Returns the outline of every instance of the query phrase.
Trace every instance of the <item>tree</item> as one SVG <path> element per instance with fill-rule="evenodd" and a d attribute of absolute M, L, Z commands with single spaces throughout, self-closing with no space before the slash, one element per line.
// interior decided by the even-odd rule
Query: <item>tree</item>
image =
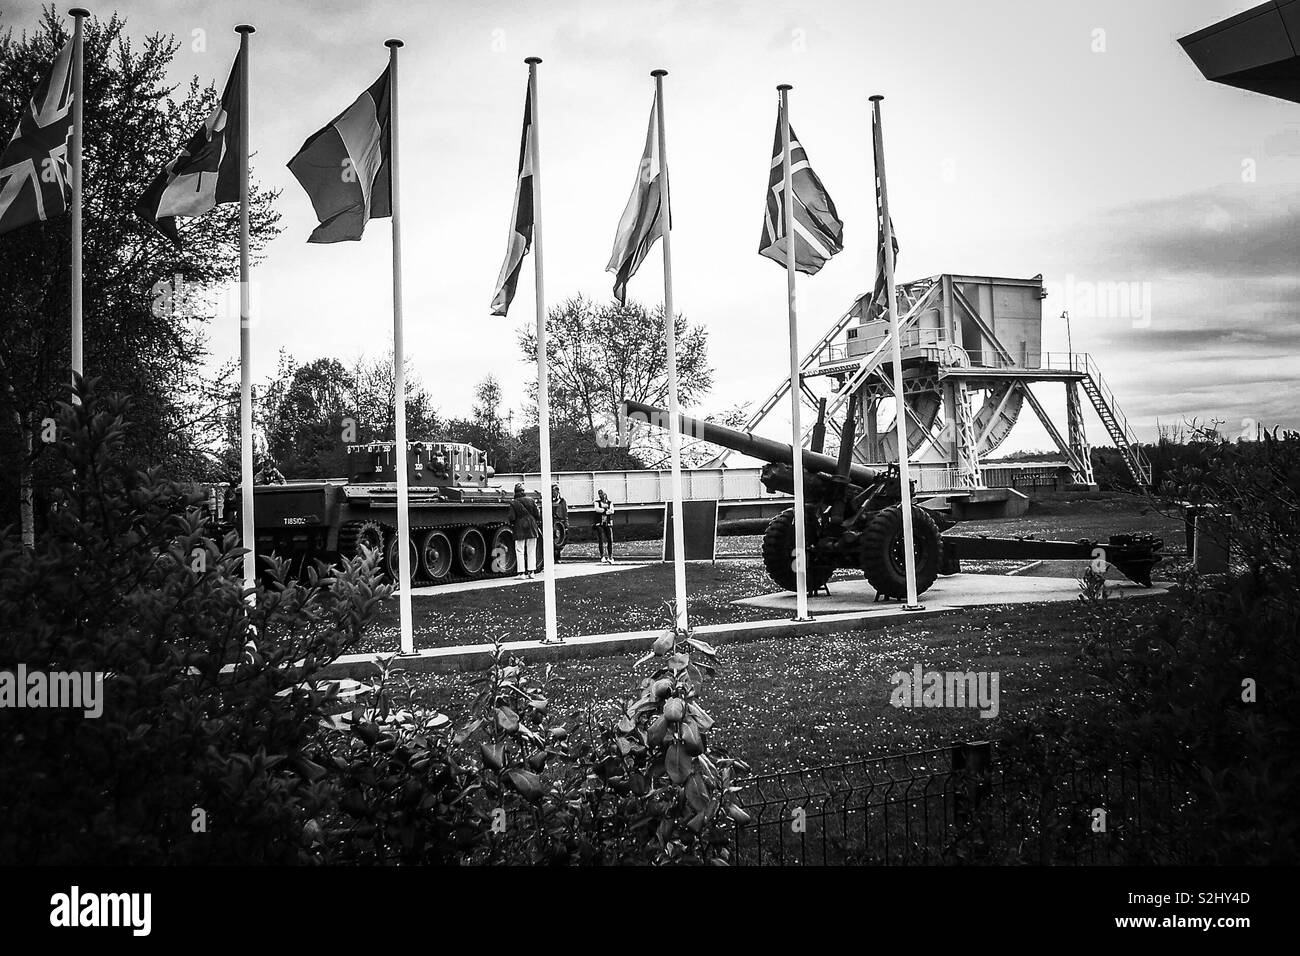
<path fill-rule="evenodd" d="M 257 454 L 269 453 L 287 478 L 337 477 L 346 474 L 347 445 L 394 440 L 395 428 L 393 411 L 394 381 L 392 352 L 378 359 L 358 359 L 350 369 L 334 358 L 320 358 L 301 366 L 285 349 L 280 352 L 276 373 L 254 391 L 254 441 Z M 441 426 L 431 398 L 408 362 L 406 377 L 406 411 L 408 435 L 411 441 L 435 440 L 441 437 Z M 228 480 L 239 481 L 238 389 L 231 385 L 224 403 L 224 443 L 219 454 L 222 475 Z"/>
<path fill-rule="evenodd" d="M 502 391 L 499 381 L 489 373 L 475 388 L 475 402 L 469 419 L 449 419 L 441 432 L 447 441 L 464 442 L 486 451 L 493 466 L 499 472 L 510 473 L 522 470 L 523 460 L 523 447 L 519 437 L 510 431 L 501 413 Z"/>
<path fill-rule="evenodd" d="M 218 90 L 194 78 L 179 92 L 166 78 L 179 45 L 173 37 L 156 34 L 134 43 L 126 34 L 125 21 L 115 14 L 107 20 L 91 17 L 84 23 L 84 367 L 106 390 L 132 393 L 136 420 L 126 439 L 129 451 L 166 468 L 175 477 L 199 477 L 211 469 L 203 451 L 206 437 L 218 437 L 224 411 L 211 382 L 200 371 L 205 353 L 204 326 L 217 312 L 216 290 L 238 277 L 238 209 L 223 204 L 204 216 L 180 221 L 183 249 L 177 250 L 132 210 L 136 198 L 215 106 Z M 70 220 L 64 217 L 0 235 L 0 460 L 23 465 L 0 470 L 0 526 L 19 513 L 29 545 L 36 511 L 26 487 L 44 488 L 60 465 L 39 438 L 55 401 L 67 394 L 70 362 Z M 15 38 L 11 28 L 0 37 L 0 131 L 7 136 L 69 34 L 63 16 L 50 6 L 34 31 Z M 273 194 L 253 184 L 251 192 L 251 241 L 255 255 L 278 231 Z"/>
<path fill-rule="evenodd" d="M 358 442 L 395 440 L 394 398 L 395 394 L 394 355 L 390 348 L 382 358 L 371 360 L 358 359 L 352 370 L 352 393 L 349 397 L 349 414 L 356 419 Z M 408 440 L 423 441 L 436 439 L 440 431 L 439 419 L 432 398 L 415 372 L 409 357 L 405 359 L 406 421 Z"/>
<path fill-rule="evenodd" d="M 633 400 L 663 407 L 667 402 L 668 388 L 662 307 L 651 312 L 637 302 L 598 304 L 579 295 L 550 310 L 547 319 L 548 349 L 553 446 L 566 443 L 577 453 L 610 448 L 616 440 L 618 407 L 624 400 Z M 712 386 L 712 372 L 707 359 L 707 332 L 703 326 L 691 326 L 680 313 L 675 319 L 679 403 L 685 408 L 694 405 Z M 632 437 L 632 457 L 659 457 L 666 438 L 641 428 Z M 536 363 L 537 347 L 535 330 L 530 325 L 519 333 L 519 345 L 526 360 Z M 580 469 L 594 467 L 585 461 L 562 462 L 553 449 L 553 465 Z M 533 396 L 532 417 L 536 419 L 535 381 L 530 390 Z"/>

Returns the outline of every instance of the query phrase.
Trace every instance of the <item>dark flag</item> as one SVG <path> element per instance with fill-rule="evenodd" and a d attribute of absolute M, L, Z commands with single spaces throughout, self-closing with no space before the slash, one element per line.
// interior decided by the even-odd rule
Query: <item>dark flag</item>
<path fill-rule="evenodd" d="M 613 249 L 606 271 L 616 273 L 613 294 L 619 302 L 625 304 L 627 283 L 637 270 L 656 240 L 662 237 L 670 216 L 662 201 L 661 175 L 662 170 L 656 134 L 657 95 L 652 107 L 646 141 L 639 167 L 637 178 L 619 224 Z"/>
<path fill-rule="evenodd" d="M 309 237 L 309 242 L 324 243 L 360 239 L 368 219 L 391 217 L 391 152 L 389 71 L 385 72 L 344 111 L 328 125 L 307 139 L 287 166 L 309 195 L 320 224 Z"/>
<path fill-rule="evenodd" d="M 883 319 L 887 316 L 885 262 L 884 223 L 881 209 L 882 201 L 879 179 L 875 179 L 876 216 L 878 236 L 877 247 L 876 279 L 867 312 L 867 319 Z M 880 151 L 879 140 L 879 130 L 873 113 L 873 144 L 878 156 Z M 899 248 L 891 217 L 890 228 L 893 252 L 896 260 Z"/>
<path fill-rule="evenodd" d="M 139 199 L 136 212 L 179 247 L 180 239 L 175 220 L 177 216 L 200 217 L 218 204 L 240 202 L 239 173 L 241 151 L 246 147 L 239 142 L 241 126 L 239 89 L 240 59 L 237 55 L 220 102 L 173 160 L 168 163 Z"/>
<path fill-rule="evenodd" d="M 0 158 L 0 234 L 32 222 L 48 220 L 66 213 L 70 205 L 71 177 L 70 156 L 73 130 L 72 41 L 68 41 L 59 52 L 50 70 L 36 90 Z"/>
<path fill-rule="evenodd" d="M 832 256 L 842 250 L 843 224 L 838 218 L 833 201 L 810 165 L 805 152 L 790 127 L 790 154 L 795 244 L 795 266 L 798 271 L 811 275 L 816 274 Z M 784 180 L 780 116 L 778 118 L 763 230 L 758 252 L 784 266 L 786 261 L 786 233 L 783 202 Z"/>
<path fill-rule="evenodd" d="M 514 296 L 523 260 L 531 248 L 533 232 L 534 209 L 533 198 L 533 173 L 530 160 L 530 141 L 533 134 L 532 123 L 531 87 L 526 94 L 514 207 L 506 256 L 501 269 L 491 307 L 491 315 L 505 316 Z"/>

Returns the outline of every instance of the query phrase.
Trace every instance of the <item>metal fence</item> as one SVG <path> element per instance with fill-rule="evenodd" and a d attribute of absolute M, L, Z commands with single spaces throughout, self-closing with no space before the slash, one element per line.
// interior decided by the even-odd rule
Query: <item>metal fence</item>
<path fill-rule="evenodd" d="M 614 506 L 660 504 L 671 499 L 671 472 L 667 470 L 626 470 L 621 471 L 559 472 L 553 475 L 570 507 L 579 508 L 593 504 L 598 490 L 605 490 Z M 711 469 L 683 469 L 683 500 L 735 500 L 780 499 L 788 496 L 769 493 L 760 482 L 760 468 L 715 468 Z M 540 474 L 502 474 L 495 477 L 497 483 L 508 487 L 520 481 L 532 491 L 540 488 Z"/>
<path fill-rule="evenodd" d="M 1191 797 L 1173 784 L 1173 776 L 1139 760 L 1116 767 L 1057 761 L 1029 770 L 1001 765 L 988 742 L 974 742 L 947 748 L 759 776 L 750 781 L 741 802 L 752 819 L 735 830 L 732 859 L 736 865 L 989 864 L 1100 864 L 1181 862 L 1187 858 L 1188 843 L 1175 824 Z"/>
<path fill-rule="evenodd" d="M 671 499 L 671 472 L 666 470 L 626 470 L 622 471 L 558 472 L 552 474 L 570 507 L 580 509 L 591 506 L 598 490 L 605 490 L 614 506 L 660 504 Z M 711 500 L 728 501 L 779 500 L 790 497 L 784 494 L 767 492 L 760 480 L 761 467 L 743 468 L 683 469 L 683 500 Z M 959 488 L 959 470 L 951 467 L 913 464 L 911 473 L 919 493 L 942 492 Z M 495 476 L 494 481 L 507 488 L 520 481 L 530 490 L 540 490 L 540 474 L 504 473 Z"/>

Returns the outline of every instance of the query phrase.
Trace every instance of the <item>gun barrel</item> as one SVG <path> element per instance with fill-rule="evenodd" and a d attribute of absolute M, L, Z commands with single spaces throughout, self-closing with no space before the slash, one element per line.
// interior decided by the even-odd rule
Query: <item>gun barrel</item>
<path fill-rule="evenodd" d="M 681 414 L 679 430 L 685 435 L 709 442 L 766 462 L 785 464 L 793 467 L 794 461 L 791 446 Z M 654 406 L 630 400 L 623 402 L 623 416 L 625 421 L 639 421 L 667 429 L 670 425 L 668 410 Z M 838 462 L 834 457 L 802 448 L 802 464 L 805 470 L 833 475 L 837 473 Z M 848 470 L 848 478 L 854 484 L 865 487 L 877 480 L 882 471 L 853 463 Z"/>

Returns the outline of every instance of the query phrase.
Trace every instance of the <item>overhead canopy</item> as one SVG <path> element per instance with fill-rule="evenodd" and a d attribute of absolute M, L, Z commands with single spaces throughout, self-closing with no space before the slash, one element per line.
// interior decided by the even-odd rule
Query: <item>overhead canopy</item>
<path fill-rule="evenodd" d="M 1300 0 L 1270 0 L 1263 4 L 1182 38 L 1178 42 L 1207 79 L 1227 85 L 1300 103 Z"/>

